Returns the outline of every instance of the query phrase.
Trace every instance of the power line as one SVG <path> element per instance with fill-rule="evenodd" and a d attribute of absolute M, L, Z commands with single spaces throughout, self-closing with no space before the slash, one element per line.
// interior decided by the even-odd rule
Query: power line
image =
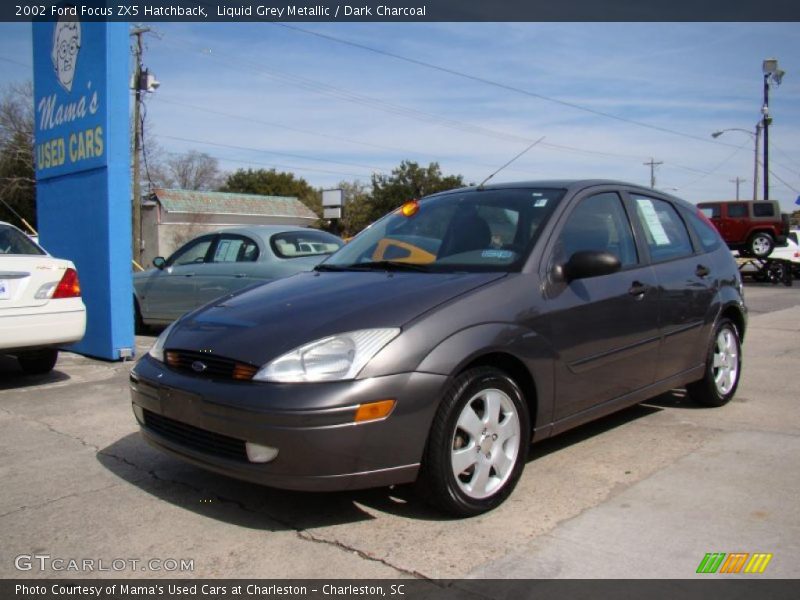
<path fill-rule="evenodd" d="M 308 156 L 257 148 L 248 147 L 196 139 L 160 134 L 160 137 L 173 140 L 221 147 L 224 148 L 235 149 L 289 157 L 318 162 L 322 162 L 364 168 L 379 172 L 384 172 L 382 168 L 359 164 Z"/>
<path fill-rule="evenodd" d="M 218 154 L 210 154 L 206 153 L 209 157 L 222 161 L 259 167 L 263 168 L 265 164 L 270 168 L 285 170 L 295 170 L 315 172 L 353 178 L 369 177 L 369 175 L 343 172 L 307 167 L 302 167 L 291 165 L 287 165 L 275 163 L 266 163 L 259 161 L 250 161 L 222 156 Z M 184 155 L 181 153 L 167 151 L 167 155 L 179 157 Z"/>
<path fill-rule="evenodd" d="M 305 29 L 284 23 L 271 22 L 273 25 L 297 32 L 306 34 L 337 43 L 353 47 L 416 65 L 498 88 L 560 105 L 592 114 L 649 129 L 700 141 L 707 143 L 718 144 L 722 143 L 699 136 L 637 120 L 631 119 L 578 104 L 549 96 L 479 76 L 466 73 L 450 68 L 405 56 L 318 32 Z"/>

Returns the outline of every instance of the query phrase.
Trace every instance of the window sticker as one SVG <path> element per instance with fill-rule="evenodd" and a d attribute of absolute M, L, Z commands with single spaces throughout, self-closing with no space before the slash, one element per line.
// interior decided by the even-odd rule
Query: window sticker
<path fill-rule="evenodd" d="M 484 250 L 481 254 L 481 258 L 503 259 L 507 259 L 512 258 L 514 253 L 508 250 Z"/>
<path fill-rule="evenodd" d="M 636 201 L 642 217 L 647 227 L 651 234 L 656 245 L 661 246 L 667 246 L 671 243 L 669 238 L 651 200 L 637 197 Z"/>
<path fill-rule="evenodd" d="M 548 201 L 547 198 L 540 198 L 535 201 L 534 206 L 536 208 L 546 207 Z"/>

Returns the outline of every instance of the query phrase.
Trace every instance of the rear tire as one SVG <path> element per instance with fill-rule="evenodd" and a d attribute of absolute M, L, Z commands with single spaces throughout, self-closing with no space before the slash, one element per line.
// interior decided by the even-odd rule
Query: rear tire
<path fill-rule="evenodd" d="M 17 357 L 18 362 L 23 371 L 29 375 L 38 375 L 50 372 L 54 367 L 57 361 L 58 355 L 58 350 L 54 349 L 46 349 L 26 354 L 22 354 Z"/>
<path fill-rule="evenodd" d="M 505 372 L 492 367 L 477 367 L 466 371 L 456 378 L 439 406 L 430 433 L 417 485 L 420 494 L 430 503 L 446 512 L 456 516 L 473 516 L 496 508 L 511 494 L 520 477 L 524 467 L 530 441 L 530 430 L 528 410 L 519 387 Z"/>
<path fill-rule="evenodd" d="M 712 336 L 706 360 L 705 374 L 703 378 L 687 386 L 687 390 L 694 401 L 706 406 L 718 407 L 728 403 L 735 393 L 738 386 L 741 373 L 741 347 L 739 335 L 735 325 L 728 318 L 724 318 L 719 321 Z"/>
<path fill-rule="evenodd" d="M 748 253 L 754 257 L 759 258 L 766 258 L 771 254 L 774 248 L 774 240 L 770 234 L 763 232 L 755 232 L 750 238 L 748 242 L 747 249 Z"/>

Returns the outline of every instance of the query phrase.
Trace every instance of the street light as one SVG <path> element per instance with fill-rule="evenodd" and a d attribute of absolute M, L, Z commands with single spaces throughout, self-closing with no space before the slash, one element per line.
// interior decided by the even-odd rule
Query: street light
<path fill-rule="evenodd" d="M 777 59 L 773 58 L 769 58 L 764 60 L 762 64 L 763 78 L 764 79 L 763 90 L 764 99 L 762 109 L 762 120 L 764 132 L 764 157 L 763 164 L 764 186 L 764 199 L 769 200 L 769 126 L 772 120 L 769 114 L 769 90 L 771 84 L 780 85 L 785 72 L 779 68 Z"/>
<path fill-rule="evenodd" d="M 726 132 L 731 131 L 736 131 L 746 133 L 754 138 L 754 166 L 753 189 L 753 201 L 758 200 L 758 188 L 759 176 L 758 172 L 759 160 L 758 160 L 760 140 L 762 127 L 762 122 L 760 121 L 755 124 L 755 132 L 740 128 L 729 128 L 716 131 L 711 134 L 712 138 L 717 138 Z"/>

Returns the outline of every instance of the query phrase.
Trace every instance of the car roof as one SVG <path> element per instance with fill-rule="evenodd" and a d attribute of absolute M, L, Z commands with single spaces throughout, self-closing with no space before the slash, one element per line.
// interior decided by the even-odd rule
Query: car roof
<path fill-rule="evenodd" d="M 224 228 L 210 233 L 215 234 L 225 233 L 247 235 L 266 239 L 275 234 L 287 232 L 302 231 L 309 231 L 318 232 L 322 230 L 312 229 L 314 228 L 296 226 L 282 225 L 250 225 L 246 226 L 240 226 Z"/>
<path fill-rule="evenodd" d="M 536 188 L 563 189 L 573 193 L 588 188 L 600 186 L 609 186 L 631 188 L 644 194 L 655 194 L 690 206 L 687 201 L 661 190 L 655 189 L 632 183 L 619 180 L 605 179 L 551 179 L 549 180 L 532 180 L 494 183 L 481 186 L 480 190 L 494 190 Z M 446 191 L 440 193 L 445 194 L 453 192 L 480 191 L 478 186 L 473 185 Z"/>

